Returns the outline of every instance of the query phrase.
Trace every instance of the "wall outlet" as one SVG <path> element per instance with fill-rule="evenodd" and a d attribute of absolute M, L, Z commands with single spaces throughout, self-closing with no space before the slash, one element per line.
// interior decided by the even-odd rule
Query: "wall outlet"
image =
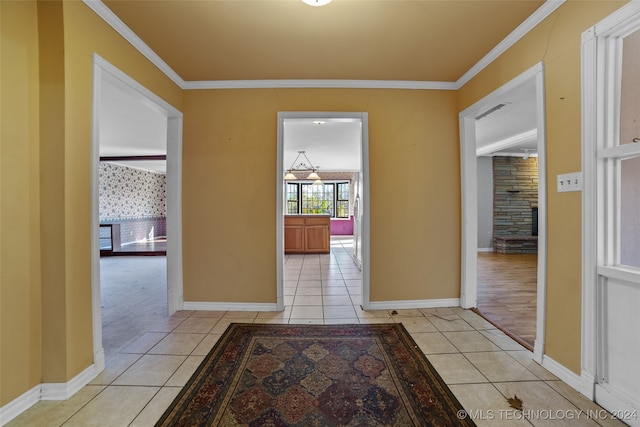
<path fill-rule="evenodd" d="M 562 174 L 557 176 L 557 191 L 560 192 L 583 191 L 583 181 L 582 172 L 576 172 L 572 173 Z"/>

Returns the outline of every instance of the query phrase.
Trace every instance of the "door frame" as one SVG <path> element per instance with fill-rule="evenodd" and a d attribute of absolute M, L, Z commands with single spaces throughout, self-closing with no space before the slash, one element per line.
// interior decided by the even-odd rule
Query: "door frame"
<path fill-rule="evenodd" d="M 615 131 L 610 123 L 612 119 L 616 119 L 620 101 L 612 86 L 616 84 L 616 75 L 620 62 L 621 38 L 640 29 L 640 2 L 629 2 L 611 15 L 583 33 L 581 62 L 582 78 L 582 149 L 583 187 L 582 210 L 582 320 L 581 373 L 579 391 L 590 399 L 595 400 L 600 349 L 598 349 L 598 321 L 600 315 L 598 309 L 598 287 L 600 282 L 597 271 L 598 264 L 613 252 L 611 248 L 606 248 L 598 242 L 605 242 L 605 233 L 612 232 L 606 228 L 604 210 L 604 204 L 610 201 L 603 198 L 606 192 L 603 181 L 597 178 L 607 172 L 598 160 L 598 151 L 606 137 Z"/>
<path fill-rule="evenodd" d="M 546 308 L 546 244 L 547 228 L 546 223 L 547 201 L 546 156 L 544 69 L 543 63 L 540 62 L 463 111 L 459 115 L 461 143 L 462 222 L 461 271 L 461 290 L 460 305 L 464 308 L 477 308 L 477 236 L 478 232 L 477 191 L 477 164 L 475 118 L 488 106 L 493 105 L 502 100 L 503 95 L 526 81 L 535 79 L 536 85 L 537 128 L 538 148 L 538 229 L 537 302 L 536 325 L 536 337 L 534 347 L 534 359 L 541 364 L 544 351 L 545 318 Z"/>
<path fill-rule="evenodd" d="M 166 201 L 167 241 L 167 296 L 168 316 L 183 308 L 182 241 L 182 113 L 171 105 L 98 55 L 94 53 L 93 60 L 92 160 L 91 158 L 92 250 L 91 268 L 92 274 L 92 312 L 93 334 L 94 362 L 100 372 L 105 367 L 104 350 L 102 344 L 102 330 L 99 237 L 99 172 L 100 154 L 99 150 L 100 108 L 101 86 L 103 81 L 108 81 L 116 86 L 167 117 L 167 153 L 166 157 L 167 177 Z"/>
<path fill-rule="evenodd" d="M 277 299 L 276 310 L 284 310 L 284 182 L 283 178 L 284 164 L 284 119 L 310 119 L 314 120 L 344 118 L 360 120 L 362 125 L 361 138 L 361 165 L 360 174 L 362 178 L 362 264 L 361 268 L 362 274 L 362 285 L 361 300 L 362 308 L 366 310 L 370 308 L 370 234 L 369 171 L 368 126 L 368 113 L 364 112 L 278 112 L 276 178 L 276 265 Z"/>

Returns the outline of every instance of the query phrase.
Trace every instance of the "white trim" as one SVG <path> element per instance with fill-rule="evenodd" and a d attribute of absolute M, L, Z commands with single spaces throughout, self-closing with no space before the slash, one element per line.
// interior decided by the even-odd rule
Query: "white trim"
<path fill-rule="evenodd" d="M 455 82 L 423 81 L 348 80 L 229 80 L 207 81 L 185 81 L 170 67 L 139 37 L 100 0 L 83 0 L 83 2 L 169 78 L 182 89 L 245 89 L 268 88 L 359 88 L 392 89 L 437 90 L 458 90 L 467 83 L 547 17 L 563 4 L 565 0 L 548 0 L 459 79 Z"/>
<path fill-rule="evenodd" d="M 100 0 L 83 0 L 83 2 L 108 24 L 155 66 L 178 86 L 184 89 L 185 81 L 158 55 L 116 15 Z"/>
<path fill-rule="evenodd" d="M 99 170 L 100 88 L 103 81 L 108 81 L 128 93 L 137 97 L 139 101 L 161 113 L 167 117 L 167 275 L 167 299 L 169 316 L 182 308 L 182 239 L 181 196 L 182 163 L 181 159 L 182 145 L 182 113 L 94 52 L 93 59 L 93 105 L 92 156 L 91 160 L 92 174 L 92 192 L 91 196 L 92 210 L 92 309 L 94 362 L 98 372 L 104 369 L 104 350 L 102 346 L 102 322 L 100 290 L 100 260 L 98 239 L 99 221 Z"/>
<path fill-rule="evenodd" d="M 40 400 L 67 400 L 93 379 L 104 368 L 98 367 L 95 363 L 84 370 L 66 383 L 43 383 L 42 386 Z"/>
<path fill-rule="evenodd" d="M 275 175 L 276 195 L 276 278 L 277 300 L 277 306 L 279 311 L 284 310 L 284 265 L 285 261 L 284 252 L 284 193 L 285 183 L 283 179 L 284 163 L 284 122 L 285 114 L 281 112 L 277 112 L 277 119 L 276 173 Z"/>
<path fill-rule="evenodd" d="M 168 314 L 170 315 L 183 309 L 183 278 L 182 233 L 183 224 L 182 219 L 182 147 L 183 121 L 182 114 L 176 110 L 168 117 L 167 127 L 166 186 L 166 219 L 167 225 L 166 229 L 167 239 L 167 294 Z"/>
<path fill-rule="evenodd" d="M 184 301 L 184 310 L 215 311 L 282 311 L 277 304 L 269 303 L 260 303 L 226 302 L 196 302 Z"/>
<path fill-rule="evenodd" d="M 583 386 L 583 382 L 580 376 L 548 356 L 544 354 L 542 361 L 542 366 L 554 375 L 571 387 L 576 390 L 581 392 Z"/>
<path fill-rule="evenodd" d="M 633 402 L 633 397 L 623 394 L 620 391 L 610 387 L 606 384 L 600 384 L 597 390 L 597 399 L 599 404 L 604 408 L 614 408 L 614 414 L 627 425 L 631 427 L 636 427 L 640 426 L 640 418 L 639 420 L 640 406 Z"/>
<path fill-rule="evenodd" d="M 183 89 L 187 90 L 202 89 L 245 89 L 268 88 L 349 88 L 372 89 L 399 89 L 422 90 L 457 90 L 458 86 L 452 82 L 426 81 L 403 81 L 381 80 L 347 80 L 293 79 L 291 80 L 237 80 L 203 81 L 193 81 L 185 82 Z"/>
<path fill-rule="evenodd" d="M 460 307 L 467 309 L 477 307 L 477 244 L 478 240 L 477 199 L 478 195 L 477 180 L 476 133 L 475 118 L 480 106 L 472 108 L 471 112 L 465 110 L 459 114 L 460 128 L 461 195 L 462 206 L 461 225 L 461 274 L 460 297 Z"/>
<path fill-rule="evenodd" d="M 0 408 L 0 426 L 9 422 L 40 401 L 57 400 L 67 400 L 78 391 L 90 382 L 103 369 L 94 364 L 84 370 L 69 381 L 65 383 L 45 383 L 39 384 L 7 404 Z"/>
<path fill-rule="evenodd" d="M 596 266 L 596 272 L 598 275 L 605 276 L 610 279 L 626 282 L 633 284 L 639 284 L 640 278 L 638 274 L 639 270 L 635 268 L 623 266 Z"/>
<path fill-rule="evenodd" d="M 636 0 L 629 2 L 619 9 L 595 25 L 592 29 L 594 33 L 592 37 L 597 37 L 610 33 L 605 35 L 611 37 L 624 37 L 630 33 L 637 30 L 637 26 L 635 22 L 638 18 L 633 16 L 640 13 L 640 3 Z"/>
<path fill-rule="evenodd" d="M 369 307 L 370 284 L 370 228 L 369 179 L 368 142 L 368 113 L 364 112 L 277 112 L 277 154 L 275 179 L 276 191 L 276 257 L 277 303 L 280 310 L 284 309 L 283 299 L 284 279 L 283 271 L 284 267 L 284 205 L 283 176 L 284 134 L 283 130 L 284 120 L 290 118 L 307 118 L 314 119 L 347 118 L 355 119 L 361 121 L 361 168 L 363 180 L 361 197 L 362 201 L 362 286 L 361 290 L 362 306 L 365 310 Z"/>
<path fill-rule="evenodd" d="M 370 306 L 369 309 L 374 310 L 405 309 L 431 308 L 450 307 L 460 307 L 460 298 L 449 298 L 447 299 L 438 299 L 416 300 L 404 300 L 380 301 L 370 302 Z"/>
<path fill-rule="evenodd" d="M 369 151 L 368 120 L 368 113 L 364 112 L 361 115 L 361 122 L 362 126 L 361 131 L 361 165 L 362 193 L 360 198 L 362 206 L 361 225 L 361 258 L 359 268 L 362 272 L 362 285 L 361 300 L 362 308 L 366 310 L 370 309 L 370 211 L 370 194 Z"/>
<path fill-rule="evenodd" d="M 477 250 L 479 253 L 492 252 L 494 251 L 494 248 L 492 247 L 489 247 L 485 248 L 478 248 Z"/>
<path fill-rule="evenodd" d="M 537 284 L 536 336 L 534 344 L 534 360 L 541 364 L 543 359 L 546 328 L 546 284 L 547 262 L 547 187 L 546 126 L 544 69 L 540 63 L 542 69 L 535 75 L 536 85 L 536 104 L 537 108 L 538 150 L 538 229 Z"/>
<path fill-rule="evenodd" d="M 534 128 L 530 130 L 490 144 L 481 147 L 476 150 L 476 156 L 484 156 L 492 153 L 496 151 L 503 150 L 514 146 L 519 144 L 533 142 L 537 140 L 537 129 Z M 523 156 L 524 153 L 518 153 L 518 156 Z"/>
<path fill-rule="evenodd" d="M 463 111 L 459 115 L 460 126 L 462 203 L 461 290 L 460 305 L 464 308 L 477 307 L 477 171 L 477 157 L 475 127 L 475 118 L 487 105 L 528 80 L 535 79 L 536 93 L 538 152 L 538 206 L 539 210 L 538 225 L 539 230 L 538 241 L 537 290 L 536 338 L 534 346 L 534 360 L 541 364 L 544 352 L 544 344 L 546 305 L 546 205 L 547 196 L 546 173 L 546 148 L 544 82 L 544 68 L 542 63 L 538 63 L 529 69 Z"/>
<path fill-rule="evenodd" d="M 626 144 L 610 147 L 602 148 L 597 151 L 597 158 L 600 159 L 606 158 L 623 160 L 627 158 L 634 157 L 640 155 L 640 143 L 624 143 Z"/>
<path fill-rule="evenodd" d="M 91 222 L 92 226 L 91 235 L 91 259 L 92 315 L 93 345 L 94 362 L 98 367 L 99 372 L 105 368 L 105 356 L 102 344 L 102 325 L 101 302 L 100 273 L 99 210 L 99 117 L 97 113 L 99 109 L 102 80 L 102 69 L 100 63 L 101 59 L 94 54 L 93 63 L 93 77 L 92 128 L 91 173 Z"/>
<path fill-rule="evenodd" d="M 12 401 L 0 408 L 0 426 L 5 425 L 25 411 L 40 401 L 41 385 L 37 385 Z"/>
<path fill-rule="evenodd" d="M 606 149 L 606 141 L 611 139 L 612 127 L 607 125 L 605 114 L 605 102 L 612 102 L 610 94 L 605 93 L 605 86 L 609 87 L 612 64 L 606 65 L 610 60 L 610 47 L 617 37 L 621 37 L 636 29 L 640 5 L 639 1 L 631 1 L 593 27 L 582 33 L 581 59 L 582 97 L 582 160 L 583 182 L 582 213 L 582 277 L 581 370 L 582 384 L 579 391 L 592 400 L 596 400 L 597 368 L 599 350 L 597 342 L 598 320 L 597 298 L 598 280 L 598 259 L 605 261 L 612 250 L 597 242 L 605 242 L 605 229 L 599 225 L 599 218 L 604 218 L 606 203 L 611 202 L 603 198 L 606 190 L 596 177 L 608 173 L 597 158 L 606 152 L 598 149 Z M 625 278 L 624 272 L 615 271 Z M 633 149 L 622 148 L 622 152 Z"/>
<path fill-rule="evenodd" d="M 597 130 L 596 121 L 597 114 L 596 93 L 597 89 L 596 74 L 597 54 L 595 32 L 595 28 L 592 28 L 582 34 L 581 58 L 582 110 L 582 160 L 583 182 L 582 213 L 582 283 L 581 326 L 581 374 L 584 379 L 588 379 L 592 381 L 590 388 L 583 385 L 583 389 L 589 392 L 584 395 L 595 400 L 596 368 L 596 346 L 597 338 L 596 329 L 597 325 L 596 316 L 596 270 L 597 254 L 596 250 L 597 232 L 597 191 L 596 134 Z"/>
<path fill-rule="evenodd" d="M 457 88 L 460 88 L 467 83 L 523 37 L 555 11 L 559 7 L 567 0 L 548 0 L 512 32 L 460 78 L 456 83 Z"/>
<path fill-rule="evenodd" d="M 496 156 L 505 157 L 517 157 L 522 158 L 524 153 L 520 152 L 519 153 L 513 152 L 500 152 L 498 153 L 494 153 L 486 155 L 478 156 L 479 157 L 498 157 Z M 537 158 L 539 154 L 535 153 L 529 153 L 529 157 L 532 158 Z"/>

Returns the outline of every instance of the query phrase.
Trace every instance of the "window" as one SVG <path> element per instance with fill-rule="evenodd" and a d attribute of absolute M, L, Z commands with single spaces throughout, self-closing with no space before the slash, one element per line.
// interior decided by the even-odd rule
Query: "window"
<path fill-rule="evenodd" d="M 309 184 L 301 183 L 301 214 L 328 214 L 334 217 L 335 208 L 334 207 L 334 184 Z"/>
<path fill-rule="evenodd" d="M 286 200 L 287 205 L 286 210 L 287 214 L 295 214 L 299 213 L 299 188 L 298 184 L 287 183 Z"/>
<path fill-rule="evenodd" d="M 349 200 L 350 186 L 348 182 L 343 182 L 341 183 L 336 183 L 336 189 L 337 187 L 336 196 L 336 216 L 339 218 L 349 218 Z"/>
<path fill-rule="evenodd" d="M 299 182 L 287 182 L 286 189 L 286 214 L 327 214 L 335 218 L 349 218 L 349 198 L 350 186 L 349 182 L 338 182 L 318 184 Z"/>

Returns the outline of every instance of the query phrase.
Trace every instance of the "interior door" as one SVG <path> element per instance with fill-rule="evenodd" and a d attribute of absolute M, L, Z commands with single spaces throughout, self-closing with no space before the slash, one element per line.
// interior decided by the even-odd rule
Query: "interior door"
<path fill-rule="evenodd" d="M 640 227 L 640 112 L 640 30 L 635 30 L 609 48 L 607 62 L 612 77 L 605 83 L 605 104 L 608 111 L 597 147 L 596 176 L 598 192 L 597 198 L 598 212 L 596 313 L 597 317 L 596 335 L 597 351 L 595 398 L 597 402 L 630 425 L 640 426 L 640 370 L 638 366 L 640 353 Z"/>

